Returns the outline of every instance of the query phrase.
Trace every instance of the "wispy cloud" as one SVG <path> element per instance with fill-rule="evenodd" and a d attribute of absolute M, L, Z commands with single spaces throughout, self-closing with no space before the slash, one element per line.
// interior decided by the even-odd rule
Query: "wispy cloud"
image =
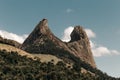
<path fill-rule="evenodd" d="M 95 38 L 96 36 L 96 34 L 90 29 L 85 29 L 86 32 L 89 38 Z"/>
<path fill-rule="evenodd" d="M 95 46 L 95 44 L 93 48 L 92 46 L 92 51 L 94 56 L 97 57 L 105 56 L 110 55 L 119 55 L 120 53 L 120 52 L 119 52 L 116 50 L 112 50 L 104 46 Z"/>
<path fill-rule="evenodd" d="M 24 43 L 23 42 L 27 37 L 28 35 L 27 34 L 19 35 L 3 30 L 0 30 L 0 37 L 1 35 L 4 39 L 5 38 L 9 39 L 14 40 L 20 43 Z"/>
<path fill-rule="evenodd" d="M 104 46 L 100 46 L 96 43 L 94 43 L 91 39 L 90 42 L 90 43 L 93 54 L 95 57 L 99 57 L 109 55 L 119 55 L 120 53 L 120 52 L 116 51 L 118 50 L 110 49 Z M 64 41 L 66 42 L 70 41 L 71 38 L 70 37 L 71 32 L 73 31 L 74 27 L 71 26 L 65 29 L 63 34 L 62 41 Z M 85 29 L 85 30 L 87 34 L 90 39 L 92 38 L 95 38 L 96 36 L 96 34 L 90 29 Z"/>
<path fill-rule="evenodd" d="M 69 13 L 73 12 L 73 10 L 69 8 L 65 10 L 67 11 L 65 12 Z"/>

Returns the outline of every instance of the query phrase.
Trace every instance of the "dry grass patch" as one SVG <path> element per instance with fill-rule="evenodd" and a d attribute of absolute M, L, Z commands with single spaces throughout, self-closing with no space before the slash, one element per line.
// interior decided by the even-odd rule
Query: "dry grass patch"
<path fill-rule="evenodd" d="M 13 51 L 18 52 L 18 54 L 22 56 L 26 56 L 30 58 L 35 59 L 35 57 L 38 57 L 39 58 L 41 62 L 46 62 L 53 61 L 55 64 L 59 61 L 63 61 L 55 56 L 47 54 L 31 54 L 26 52 L 22 50 L 9 45 L 3 44 L 0 43 L 0 50 L 5 50 L 9 52 Z"/>

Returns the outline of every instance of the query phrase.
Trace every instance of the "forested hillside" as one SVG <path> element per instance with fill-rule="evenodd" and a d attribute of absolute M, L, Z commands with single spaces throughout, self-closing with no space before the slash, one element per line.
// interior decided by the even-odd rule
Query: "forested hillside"
<path fill-rule="evenodd" d="M 39 58 L 35 58 L 34 60 L 31 58 L 27 58 L 29 57 L 19 55 L 17 52 L 8 52 L 5 50 L 1 50 L 0 53 L 0 80 L 120 80 L 118 79 L 117 79 L 110 77 L 106 74 L 103 74 L 101 71 L 97 70 L 94 69 L 96 73 L 95 74 L 95 75 L 92 74 L 88 72 L 86 73 L 81 73 L 81 67 L 83 66 L 78 66 L 74 64 L 73 67 L 67 66 L 66 65 L 64 62 L 60 61 L 55 65 L 54 62 L 54 60 L 51 60 L 51 61 L 47 63 L 43 62 L 41 62 Z"/>

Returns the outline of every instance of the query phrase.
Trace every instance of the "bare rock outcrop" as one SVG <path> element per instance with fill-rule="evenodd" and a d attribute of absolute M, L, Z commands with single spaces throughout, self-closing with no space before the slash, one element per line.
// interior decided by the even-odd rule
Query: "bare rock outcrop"
<path fill-rule="evenodd" d="M 40 22 L 33 31 L 24 42 L 21 47 L 21 49 L 22 49 L 31 53 L 43 53 L 50 52 L 51 49 L 55 48 L 56 50 L 56 47 L 63 48 L 63 45 L 66 49 L 68 47 L 63 43 L 65 42 L 63 42 L 55 36 L 54 35 L 48 27 L 48 23 L 47 19 L 44 19 L 41 21 Z"/>
<path fill-rule="evenodd" d="M 75 56 L 79 57 L 86 62 L 94 66 L 95 66 L 95 64 L 94 59 L 92 54 L 90 45 L 89 40 L 86 33 L 82 27 L 80 26 L 76 26 L 70 36 L 71 36 L 71 39 L 69 43 L 68 44 L 69 49 L 70 49 Z"/>
<path fill-rule="evenodd" d="M 68 52 L 72 54 L 89 64 L 94 67 L 96 67 L 93 57 L 90 46 L 89 40 L 84 30 L 81 26 L 76 26 L 71 34 L 71 41 L 67 43 L 66 43 L 62 41 L 54 35 L 51 31 L 48 26 L 48 21 L 47 19 L 43 19 L 35 28 L 33 31 L 24 42 L 21 47 L 21 49 L 22 49 L 28 52 L 33 53 L 48 53 L 53 54 L 51 53 L 58 52 L 54 54 L 61 54 L 60 50 L 63 50 Z"/>

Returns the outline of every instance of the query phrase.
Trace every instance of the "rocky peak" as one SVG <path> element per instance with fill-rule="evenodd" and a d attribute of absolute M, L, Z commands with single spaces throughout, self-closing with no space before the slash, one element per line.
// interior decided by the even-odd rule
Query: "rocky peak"
<path fill-rule="evenodd" d="M 38 24 L 28 37 L 24 42 L 21 47 L 21 49 L 25 50 L 31 46 L 32 44 L 33 46 L 35 42 L 35 46 L 36 45 L 38 41 L 39 43 L 43 41 L 39 39 L 42 39 L 42 36 L 49 36 L 51 33 L 50 29 L 48 27 L 48 20 L 47 19 L 43 19 L 43 20 L 38 23 Z M 27 49 L 27 51 L 28 51 L 28 50 Z"/>
<path fill-rule="evenodd" d="M 81 26 L 77 26 L 75 27 L 74 28 L 74 29 L 71 34 L 71 36 L 70 34 L 71 38 L 70 42 L 75 42 L 75 41 L 79 42 L 80 41 L 84 41 L 86 43 L 87 47 L 91 48 L 90 47 L 90 45 L 88 37 L 83 27 Z"/>
<path fill-rule="evenodd" d="M 70 37 L 71 35 L 71 39 L 69 43 L 68 44 L 69 49 L 71 50 L 73 54 L 79 57 L 86 62 L 87 62 L 92 65 L 95 66 L 95 64 L 92 53 L 89 40 L 87 35 L 83 28 L 84 27 L 79 26 L 75 26 L 77 27 L 74 27 L 74 29 L 71 34 Z"/>
<path fill-rule="evenodd" d="M 36 32 L 36 31 L 40 34 L 43 33 L 41 34 L 45 34 L 51 31 L 49 30 L 48 25 L 48 20 L 47 19 L 43 19 L 43 20 L 39 22 L 39 23 L 36 27 L 34 31 Z M 39 33 L 39 32 L 40 32 L 41 33 Z"/>
<path fill-rule="evenodd" d="M 76 41 L 83 39 L 85 39 L 87 35 L 86 34 L 84 30 L 81 26 L 77 26 L 75 27 L 74 28 L 74 29 L 70 36 L 71 36 L 71 42 Z"/>
<path fill-rule="evenodd" d="M 66 51 L 74 55 L 87 63 L 88 63 L 92 66 L 95 67 L 95 64 L 92 54 L 89 44 L 89 41 L 85 32 L 83 28 L 79 26 L 76 26 L 71 34 L 71 41 L 67 43 L 65 43 L 63 42 L 52 33 L 48 26 L 48 22 L 47 19 L 43 19 L 43 20 L 39 22 L 39 23 L 35 28 L 33 31 L 24 42 L 21 47 L 21 49 L 25 50 L 26 51 L 32 53 L 36 53 L 38 54 L 42 53 L 46 53 L 51 54 L 49 53 L 56 55 L 65 53 L 63 51 L 65 51 Z M 62 49 L 62 52 L 59 51 L 61 51 Z"/>
<path fill-rule="evenodd" d="M 53 43 L 57 43 L 58 44 L 60 40 L 56 38 L 49 28 L 48 25 L 48 20 L 47 19 L 43 19 L 43 20 L 38 23 L 38 24 L 32 32 L 24 42 L 21 47 L 21 49 L 22 49 L 29 52 L 33 53 L 37 53 L 46 52 L 45 49 L 42 48 L 48 47 L 49 42 L 48 44 L 48 42 L 52 41 L 51 42 L 53 41 Z"/>

